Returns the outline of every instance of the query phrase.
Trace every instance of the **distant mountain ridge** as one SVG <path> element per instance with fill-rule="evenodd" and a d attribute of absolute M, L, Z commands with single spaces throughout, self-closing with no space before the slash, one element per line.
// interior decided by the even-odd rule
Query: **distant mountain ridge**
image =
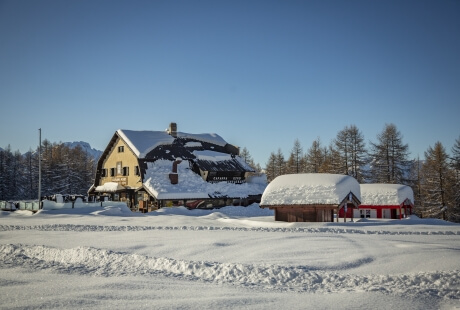
<path fill-rule="evenodd" d="M 98 160 L 102 153 L 102 151 L 96 149 L 91 147 L 92 146 L 88 143 L 83 141 L 76 141 L 72 142 L 66 142 L 62 143 L 66 146 L 67 146 L 72 149 L 77 147 L 78 145 L 90 155 L 97 160 Z"/>

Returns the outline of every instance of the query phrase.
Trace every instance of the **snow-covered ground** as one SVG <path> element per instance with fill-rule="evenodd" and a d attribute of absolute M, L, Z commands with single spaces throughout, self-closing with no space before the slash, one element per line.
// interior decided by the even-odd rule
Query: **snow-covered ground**
<path fill-rule="evenodd" d="M 228 207 L 217 210 L 188 210 L 182 207 L 162 209 L 148 214 L 131 213 L 124 205 L 112 203 L 103 207 L 78 207 L 74 209 L 43 210 L 35 214 L 27 211 L 0 212 L 0 308 L 9 309 L 29 308 L 166 309 L 388 309 L 460 309 L 460 225 L 434 219 L 419 219 L 415 216 L 402 220 L 366 220 L 350 223 L 296 223 L 274 222 L 272 210 L 260 209 L 256 204 L 246 207 Z"/>

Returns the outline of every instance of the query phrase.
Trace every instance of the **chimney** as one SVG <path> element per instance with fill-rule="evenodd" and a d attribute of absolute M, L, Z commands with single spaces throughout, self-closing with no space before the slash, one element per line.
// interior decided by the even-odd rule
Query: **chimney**
<path fill-rule="evenodd" d="M 168 129 L 168 133 L 173 137 L 176 138 L 177 136 L 177 124 L 173 122 L 171 122 Z"/>
<path fill-rule="evenodd" d="M 173 162 L 172 171 L 169 175 L 169 178 L 171 182 L 171 184 L 178 184 L 178 180 L 177 165 L 181 163 L 182 160 L 179 158 L 178 158 Z"/>

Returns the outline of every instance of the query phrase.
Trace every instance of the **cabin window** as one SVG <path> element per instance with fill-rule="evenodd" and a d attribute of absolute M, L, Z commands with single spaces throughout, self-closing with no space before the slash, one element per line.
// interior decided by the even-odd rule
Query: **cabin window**
<path fill-rule="evenodd" d="M 122 162 L 117 162 L 116 167 L 117 171 L 116 169 L 116 174 L 118 175 L 122 175 L 123 171 L 122 170 Z"/>
<path fill-rule="evenodd" d="M 139 166 L 135 166 L 135 175 L 138 176 L 140 175 L 140 171 Z"/>
<path fill-rule="evenodd" d="M 123 176 L 128 176 L 129 174 L 129 167 L 123 167 Z"/>
<path fill-rule="evenodd" d="M 111 168 L 110 171 L 110 176 L 113 177 L 115 176 L 115 168 Z"/>
<path fill-rule="evenodd" d="M 119 153 L 124 152 L 124 146 L 120 146 L 119 145 L 118 150 Z"/>
<path fill-rule="evenodd" d="M 101 177 L 106 177 L 107 175 L 107 169 L 102 169 L 101 173 Z"/>

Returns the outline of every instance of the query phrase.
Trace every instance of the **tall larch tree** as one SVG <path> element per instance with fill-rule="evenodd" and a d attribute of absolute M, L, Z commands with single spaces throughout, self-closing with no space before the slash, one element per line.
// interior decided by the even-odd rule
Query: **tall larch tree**
<path fill-rule="evenodd" d="M 311 173 L 319 173 L 323 172 L 323 166 L 324 160 L 323 147 L 322 149 L 320 138 L 318 137 L 317 139 L 313 141 L 311 146 L 307 151 L 305 155 L 306 166 L 307 168 L 306 172 Z"/>
<path fill-rule="evenodd" d="M 362 183 L 366 177 L 364 167 L 367 163 L 367 153 L 363 134 L 361 132 L 356 125 L 351 125 L 346 127 L 338 133 L 334 141 L 337 150 L 340 155 L 341 163 L 340 173 L 352 176 L 359 181 L 358 182 Z"/>
<path fill-rule="evenodd" d="M 376 183 L 405 184 L 407 183 L 405 176 L 408 170 L 409 161 L 408 160 L 408 144 L 404 144 L 402 140 L 402 134 L 397 129 L 394 124 L 386 124 L 383 131 L 377 135 L 377 142 L 375 143 L 371 142 L 371 149 L 370 153 L 372 181 Z"/>
<path fill-rule="evenodd" d="M 302 172 L 303 160 L 303 150 L 301 146 L 300 142 L 297 138 L 295 141 L 288 160 L 286 166 L 287 172 L 293 174 L 297 174 Z"/>
<path fill-rule="evenodd" d="M 276 155 L 276 176 L 278 176 L 286 174 L 286 162 L 283 154 L 280 148 L 279 148 Z"/>
<path fill-rule="evenodd" d="M 259 170 L 257 170 L 257 167 L 249 151 L 246 147 L 245 148 L 244 146 L 239 155 L 247 164 L 257 172 L 259 172 Z"/>
<path fill-rule="evenodd" d="M 423 216 L 427 216 L 432 217 L 436 216 L 445 219 L 449 218 L 452 199 L 450 187 L 453 185 L 453 177 L 452 172 L 449 168 L 448 156 L 443 145 L 439 142 L 436 142 L 434 147 L 429 147 L 425 153 L 425 162 L 422 166 L 423 183 L 421 187 L 422 188 L 423 210 Z"/>
<path fill-rule="evenodd" d="M 265 170 L 266 176 L 267 174 L 267 179 L 269 182 L 273 180 L 277 175 L 276 158 L 276 154 L 273 152 L 271 152 L 271 153 L 268 160 L 266 164 Z"/>
<path fill-rule="evenodd" d="M 453 199 L 452 220 L 456 222 L 460 222 L 460 136 L 455 142 L 454 146 L 452 148 L 451 169 L 452 167 L 454 177 L 453 192 Z"/>

